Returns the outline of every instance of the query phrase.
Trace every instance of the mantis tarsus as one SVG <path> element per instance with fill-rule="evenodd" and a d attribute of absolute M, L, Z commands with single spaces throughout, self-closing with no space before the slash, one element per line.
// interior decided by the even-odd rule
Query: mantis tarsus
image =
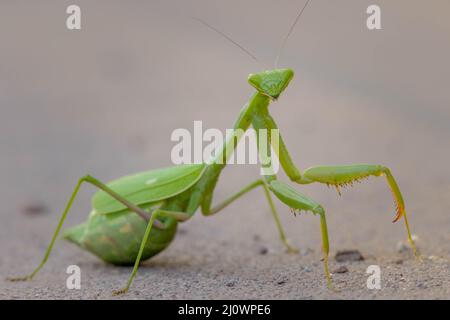
<path fill-rule="evenodd" d="M 137 272 L 140 262 L 150 258 L 165 249 L 171 242 L 175 236 L 177 224 L 191 218 L 198 209 L 206 216 L 217 213 L 242 196 L 259 186 L 263 189 L 282 241 L 289 252 L 297 252 L 287 240 L 272 198 L 272 194 L 294 211 L 305 210 L 319 216 L 322 236 L 323 263 L 327 286 L 331 286 L 330 274 L 328 264 L 329 244 L 325 210 L 321 205 L 283 182 L 279 181 L 275 175 L 266 176 L 251 183 L 215 207 L 212 207 L 213 194 L 220 175 L 227 163 L 218 160 L 202 164 L 183 165 L 140 173 L 105 184 L 89 175 L 85 176 L 79 180 L 62 215 L 43 259 L 36 269 L 28 276 L 11 280 L 31 280 L 45 264 L 66 217 L 82 184 L 89 183 L 100 189 L 92 199 L 93 210 L 87 222 L 66 231 L 65 238 L 90 251 L 109 263 L 120 265 L 135 265 L 125 287 L 113 293 L 120 294 L 128 290 Z M 295 165 L 280 134 L 277 153 L 282 169 L 292 182 L 300 184 L 320 183 L 335 186 L 339 192 L 340 187 L 370 176 L 385 176 L 397 206 L 397 210 L 394 222 L 403 217 L 406 227 L 409 241 L 416 254 L 416 249 L 410 232 L 402 195 L 389 169 L 381 165 L 362 164 L 337 166 L 318 166 L 309 168 L 302 173 Z M 292 69 L 275 69 L 249 75 L 248 82 L 256 91 L 240 112 L 233 128 L 245 131 L 252 126 L 257 130 L 265 129 L 270 130 L 278 128 L 269 111 L 269 104 L 278 98 L 287 87 L 294 75 Z M 229 147 L 236 148 L 239 139 L 231 139 L 222 146 L 222 156 Z M 287 36 L 293 29 L 305 7 L 303 7 Z"/>

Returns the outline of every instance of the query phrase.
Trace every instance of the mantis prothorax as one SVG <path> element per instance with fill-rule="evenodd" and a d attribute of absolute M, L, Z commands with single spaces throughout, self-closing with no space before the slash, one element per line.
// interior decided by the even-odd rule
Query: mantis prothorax
<path fill-rule="evenodd" d="M 320 228 L 322 236 L 323 264 L 327 286 L 331 286 L 330 274 L 328 264 L 329 244 L 325 210 L 320 204 L 283 182 L 278 180 L 276 175 L 271 175 L 255 180 L 215 207 L 212 206 L 213 195 L 217 182 L 227 163 L 218 157 L 215 161 L 200 164 L 182 165 L 140 173 L 122 178 L 106 184 L 89 175 L 82 177 L 78 182 L 62 215 L 42 261 L 30 275 L 12 280 L 28 280 L 33 278 L 44 265 L 47 260 L 66 217 L 82 184 L 88 183 L 100 189 L 94 196 L 92 201 L 93 209 L 87 222 L 66 231 L 65 236 L 68 240 L 93 253 L 108 263 L 119 265 L 135 265 L 125 287 L 114 294 L 121 294 L 128 290 L 137 272 L 140 262 L 150 258 L 168 247 L 175 235 L 177 224 L 189 220 L 199 208 L 204 215 L 209 216 L 217 213 L 253 189 L 261 187 L 267 200 L 282 242 L 289 252 L 297 252 L 287 240 L 271 195 L 273 195 L 294 211 L 303 210 L 311 212 L 320 218 Z M 360 164 L 336 166 L 318 166 L 307 169 L 302 173 L 295 165 L 280 134 L 278 148 L 274 148 L 283 170 L 293 183 L 302 184 L 321 183 L 339 188 L 370 176 L 385 176 L 397 206 L 394 222 L 403 217 L 409 241 L 415 253 L 416 249 L 410 233 L 403 197 L 393 176 L 387 167 L 374 164 Z M 249 101 L 241 110 L 233 128 L 247 131 L 252 125 L 255 130 L 265 129 L 269 130 L 278 129 L 276 122 L 270 115 L 269 108 L 270 103 L 278 98 L 288 86 L 294 75 L 293 70 L 276 68 L 249 75 L 248 83 L 256 90 Z M 227 148 L 235 149 L 239 140 L 238 136 L 226 142 L 222 147 L 222 155 L 226 153 Z M 306 5 L 305 5 L 290 30 L 288 36 L 292 31 Z"/>

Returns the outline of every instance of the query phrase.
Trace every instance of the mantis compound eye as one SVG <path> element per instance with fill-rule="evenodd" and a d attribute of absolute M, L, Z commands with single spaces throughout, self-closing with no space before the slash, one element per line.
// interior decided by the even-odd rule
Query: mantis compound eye
<path fill-rule="evenodd" d="M 248 82 L 257 90 L 262 93 L 276 100 L 279 96 L 286 88 L 288 86 L 294 75 L 293 70 L 289 69 L 275 69 L 254 74 L 250 74 L 248 78 Z"/>

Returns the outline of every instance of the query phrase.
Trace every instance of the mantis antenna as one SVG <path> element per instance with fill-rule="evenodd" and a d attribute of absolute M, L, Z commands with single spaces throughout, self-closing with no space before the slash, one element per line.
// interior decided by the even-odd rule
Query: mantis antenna
<path fill-rule="evenodd" d="M 286 45 L 287 41 L 289 38 L 295 27 L 300 19 L 300 18 L 308 5 L 310 1 L 311 0 L 307 0 L 307 1 L 297 16 L 289 31 L 283 40 L 283 41 L 280 47 L 277 55 L 275 61 L 275 67 L 276 69 L 282 52 Z"/>
<path fill-rule="evenodd" d="M 198 21 L 199 22 L 212 30 L 217 33 L 236 46 L 245 53 L 258 63 L 260 66 L 264 68 L 264 65 L 256 58 L 257 57 L 244 47 L 235 41 L 230 37 L 206 22 L 196 17 L 193 17 L 193 19 Z"/>

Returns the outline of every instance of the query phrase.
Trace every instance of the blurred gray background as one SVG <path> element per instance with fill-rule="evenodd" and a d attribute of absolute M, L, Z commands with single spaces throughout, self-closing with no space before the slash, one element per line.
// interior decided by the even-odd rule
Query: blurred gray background
<path fill-rule="evenodd" d="M 180 234 L 167 251 L 143 265 L 128 298 L 449 298 L 450 211 L 450 175 L 449 171 L 450 103 L 450 41 L 449 0 L 418 1 L 313 0 L 285 48 L 280 66 L 295 69 L 296 76 L 279 101 L 270 107 L 296 163 L 302 170 L 312 165 L 366 162 L 389 165 L 398 181 L 405 198 L 413 233 L 419 237 L 419 246 L 427 259 L 421 264 L 397 251 L 397 243 L 406 238 L 403 223 L 391 224 L 394 210 L 389 190 L 383 179 L 374 179 L 344 192 L 342 197 L 321 185 L 295 186 L 322 204 L 328 212 L 332 256 L 341 249 L 359 249 L 367 261 L 346 264 L 350 272 L 333 276 L 340 293 L 326 291 L 321 264 L 319 221 L 309 214 L 294 218 L 286 207 L 277 204 L 290 241 L 303 251 L 297 257 L 284 253 L 261 190 L 255 191 L 215 217 L 198 216 L 182 226 Z M 40 260 L 62 210 L 78 178 L 87 173 L 106 181 L 131 173 L 170 165 L 171 133 L 175 128 L 193 129 L 193 120 L 202 120 L 205 128 L 230 129 L 239 111 L 254 90 L 245 82 L 249 73 L 261 71 L 259 65 L 211 30 L 190 18 L 196 16 L 215 26 L 256 54 L 263 63 L 272 67 L 278 47 L 304 1 L 283 0 L 207 1 L 0 1 L 0 212 L 0 298 L 109 298 L 111 289 L 123 286 L 131 269 L 107 266 L 96 258 L 61 240 L 41 274 L 31 283 L 7 283 L 3 277 L 29 272 Z M 231 166 L 225 170 L 215 197 L 219 201 L 256 177 L 259 171 L 256 166 Z M 65 225 L 73 225 L 87 219 L 93 188 L 84 187 Z M 366 289 L 366 269 L 369 264 L 382 265 L 383 289 L 375 292 Z M 65 288 L 66 266 L 77 263 L 82 269 L 82 290 L 69 291 Z M 82 8 L 82 31 L 66 30 L 66 7 L 75 3 Z M 366 7 L 377 3 L 382 9 L 382 30 L 370 31 L 366 28 Z M 332 259 L 332 269 L 340 266 Z"/>

